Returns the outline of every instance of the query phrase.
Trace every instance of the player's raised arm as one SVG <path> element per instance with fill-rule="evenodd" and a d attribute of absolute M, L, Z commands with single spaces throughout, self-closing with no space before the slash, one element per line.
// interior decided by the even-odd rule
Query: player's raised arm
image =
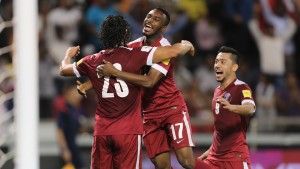
<path fill-rule="evenodd" d="M 75 72 L 74 74 L 71 62 L 71 59 L 78 55 L 80 52 L 80 47 L 78 46 L 72 46 L 74 47 L 69 47 L 66 52 L 65 57 L 62 61 L 60 67 L 59 72 L 60 70 L 60 75 L 63 76 L 75 76 Z"/>
<path fill-rule="evenodd" d="M 188 53 L 188 52 L 193 56 L 195 52 L 194 46 L 188 41 L 184 40 L 180 42 L 182 43 L 177 43 L 171 46 L 157 47 L 156 51 L 154 53 L 152 61 L 155 63 L 161 62 L 161 61 L 172 58 L 180 56 L 182 56 Z"/>

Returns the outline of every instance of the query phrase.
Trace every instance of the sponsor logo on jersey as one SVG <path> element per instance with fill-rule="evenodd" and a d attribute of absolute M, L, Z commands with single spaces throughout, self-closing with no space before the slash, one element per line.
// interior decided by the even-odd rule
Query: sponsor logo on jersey
<path fill-rule="evenodd" d="M 246 97 L 252 98 L 251 91 L 249 90 L 242 90 L 243 95 L 246 99 Z"/>
<path fill-rule="evenodd" d="M 150 46 L 143 46 L 141 49 L 141 51 L 148 52 L 153 48 Z"/>

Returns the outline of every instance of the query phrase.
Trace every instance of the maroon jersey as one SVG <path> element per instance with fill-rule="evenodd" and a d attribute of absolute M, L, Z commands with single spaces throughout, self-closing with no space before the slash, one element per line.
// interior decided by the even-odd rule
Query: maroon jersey
<path fill-rule="evenodd" d="M 165 116 L 171 115 L 179 112 L 175 109 L 171 109 L 171 107 L 177 107 L 178 109 L 185 108 L 186 106 L 185 102 L 181 94 L 176 85 L 174 78 L 174 59 L 169 59 L 157 64 L 153 64 L 151 67 L 159 71 L 165 75 L 153 88 L 145 88 L 142 104 L 143 111 L 145 119 L 154 118 L 159 118 Z M 161 37 L 150 46 L 170 46 L 168 40 L 163 37 Z M 141 37 L 129 43 L 128 46 L 133 47 L 138 47 L 142 46 L 144 41 L 145 37 Z"/>
<path fill-rule="evenodd" d="M 214 132 L 213 141 L 208 158 L 209 159 L 221 161 L 241 161 L 250 162 L 249 152 L 248 147 L 246 140 L 246 136 L 247 128 L 249 124 L 250 120 L 250 116 L 244 116 L 231 112 L 228 110 L 223 108 L 220 104 L 216 102 L 217 97 L 222 96 L 231 103 L 229 104 L 237 105 L 241 105 L 245 103 L 251 103 L 255 106 L 255 103 L 252 97 L 252 92 L 249 86 L 245 83 L 237 79 L 235 79 L 228 87 L 223 90 L 219 87 L 217 87 L 214 93 L 214 97 L 212 103 L 212 111 L 214 115 Z"/>
<path fill-rule="evenodd" d="M 141 88 L 126 82 L 118 78 L 106 76 L 104 77 L 97 77 L 96 67 L 101 64 L 105 60 L 111 62 L 117 69 L 132 73 L 139 74 L 143 65 L 152 65 L 152 58 L 156 48 L 145 46 L 138 48 L 129 48 L 121 47 L 116 49 L 111 52 L 102 51 L 99 53 L 87 56 L 82 59 L 72 66 L 77 77 L 83 75 L 87 76 L 91 81 L 98 98 L 98 102 L 95 117 L 95 128 L 94 126 L 95 135 L 133 134 L 143 134 L 142 122 L 141 101 Z"/>

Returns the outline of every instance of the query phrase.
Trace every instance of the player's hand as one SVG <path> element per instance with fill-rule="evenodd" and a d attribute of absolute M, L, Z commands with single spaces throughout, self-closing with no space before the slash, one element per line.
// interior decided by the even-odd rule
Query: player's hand
<path fill-rule="evenodd" d="M 197 157 L 197 160 L 202 160 L 206 159 L 207 156 L 205 156 L 202 154 L 201 156 Z"/>
<path fill-rule="evenodd" d="M 74 57 L 80 54 L 80 46 L 72 46 L 74 47 L 69 47 L 66 52 L 66 56 L 73 58 Z"/>
<path fill-rule="evenodd" d="M 225 97 L 220 96 L 216 98 L 218 99 L 216 101 L 222 105 L 223 107 L 224 108 L 229 110 L 232 111 L 232 105 L 228 102 L 229 101 L 224 98 Z"/>
<path fill-rule="evenodd" d="M 189 54 L 190 53 L 193 57 L 195 54 L 195 49 L 192 43 L 186 40 L 182 40 L 181 43 L 183 43 L 191 47 Z"/>
<path fill-rule="evenodd" d="M 97 70 L 98 77 L 99 76 L 114 76 L 117 74 L 114 72 L 118 71 L 113 65 L 112 63 L 105 60 L 103 60 L 103 62 L 104 64 L 99 65 L 96 70 Z"/>
<path fill-rule="evenodd" d="M 202 160 L 206 159 L 209 153 L 209 150 L 208 150 L 202 154 L 198 157 L 197 158 L 198 160 Z"/>
<path fill-rule="evenodd" d="M 86 91 L 85 87 L 84 86 L 81 82 L 77 80 L 76 83 L 77 81 L 77 91 L 78 93 L 86 98 L 87 98 Z"/>

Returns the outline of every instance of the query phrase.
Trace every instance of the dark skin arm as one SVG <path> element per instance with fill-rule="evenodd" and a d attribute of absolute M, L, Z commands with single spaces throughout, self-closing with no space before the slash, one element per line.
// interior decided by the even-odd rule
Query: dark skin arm
<path fill-rule="evenodd" d="M 157 70 L 153 68 L 151 68 L 148 73 L 147 76 L 142 75 L 138 75 L 130 73 L 124 72 L 122 74 L 121 70 L 119 73 L 121 74 L 119 76 L 115 76 L 117 77 L 134 84 L 140 86 L 148 88 L 152 88 L 164 75 L 160 72 Z M 86 98 L 87 97 L 86 92 L 91 89 L 93 88 L 92 84 L 90 80 L 89 80 L 84 83 L 82 83 L 79 81 L 77 81 L 77 92 Z M 118 71 L 117 69 L 113 67 L 113 66 L 109 61 L 106 65 L 105 63 L 106 66 L 102 67 L 105 69 L 99 69 L 98 74 L 104 76 L 110 76 L 109 73 L 111 71 Z"/>
<path fill-rule="evenodd" d="M 61 76 L 75 76 L 75 73 L 73 71 L 71 60 L 76 56 L 80 54 L 80 47 L 78 46 L 72 46 L 74 47 L 69 47 L 66 52 L 65 57 L 61 62 L 61 64 L 59 70 Z"/>
<path fill-rule="evenodd" d="M 150 70 L 147 76 L 138 75 L 124 72 L 116 70 L 111 63 L 104 61 L 104 63 L 107 63 L 109 67 L 107 68 L 107 72 L 104 72 L 103 75 L 111 76 L 115 76 L 129 82 L 134 84 L 137 85 L 150 88 L 154 86 L 157 82 L 163 75 L 159 71 L 155 70 Z M 163 61 L 163 60 L 179 56 L 183 56 L 184 54 L 189 53 L 193 56 L 195 52 L 193 45 L 188 41 L 182 40 L 181 43 L 178 43 L 171 46 L 162 47 L 158 47 L 158 48 L 154 54 L 153 61 L 155 63 Z M 85 83 L 81 84 L 81 82 L 77 83 L 78 92 L 82 95 L 86 96 L 86 91 L 94 87 L 92 87 L 91 83 L 88 81 Z M 100 70 L 103 65 L 99 65 L 97 69 L 100 71 Z M 99 76 L 103 76 L 101 72 L 99 72 Z M 117 73 L 114 75 L 110 74 L 112 73 Z M 113 72 L 108 72 L 111 71 Z"/>
<path fill-rule="evenodd" d="M 117 77 L 134 84 L 140 86 L 148 88 L 152 88 L 164 75 L 160 72 L 157 70 L 153 68 L 151 68 L 148 73 L 147 76 L 142 75 L 138 75 L 130 73 L 124 72 L 123 77 L 121 74 L 120 77 L 116 76 Z M 90 80 L 89 80 L 84 83 L 77 81 L 77 92 L 85 97 L 87 97 L 86 94 L 87 91 L 93 88 L 92 84 Z M 99 70 L 99 74 L 106 76 L 109 76 L 109 71 L 118 71 L 118 70 L 114 68 L 112 64 L 110 62 L 105 65 L 108 65 L 104 67 L 104 69 Z M 106 74 L 103 73 L 103 71 L 105 71 Z M 121 71 L 120 72 L 122 75 Z"/>
<path fill-rule="evenodd" d="M 101 76 L 115 76 L 115 77 L 123 79 L 123 80 L 134 84 L 140 86 L 144 87 L 149 88 L 153 87 L 163 76 L 163 74 L 157 70 L 153 68 L 151 68 L 147 75 L 147 76 L 130 73 L 122 71 L 120 71 L 113 66 L 112 63 L 109 62 L 104 60 L 104 63 L 106 63 L 102 65 L 97 67 L 98 74 Z"/>

